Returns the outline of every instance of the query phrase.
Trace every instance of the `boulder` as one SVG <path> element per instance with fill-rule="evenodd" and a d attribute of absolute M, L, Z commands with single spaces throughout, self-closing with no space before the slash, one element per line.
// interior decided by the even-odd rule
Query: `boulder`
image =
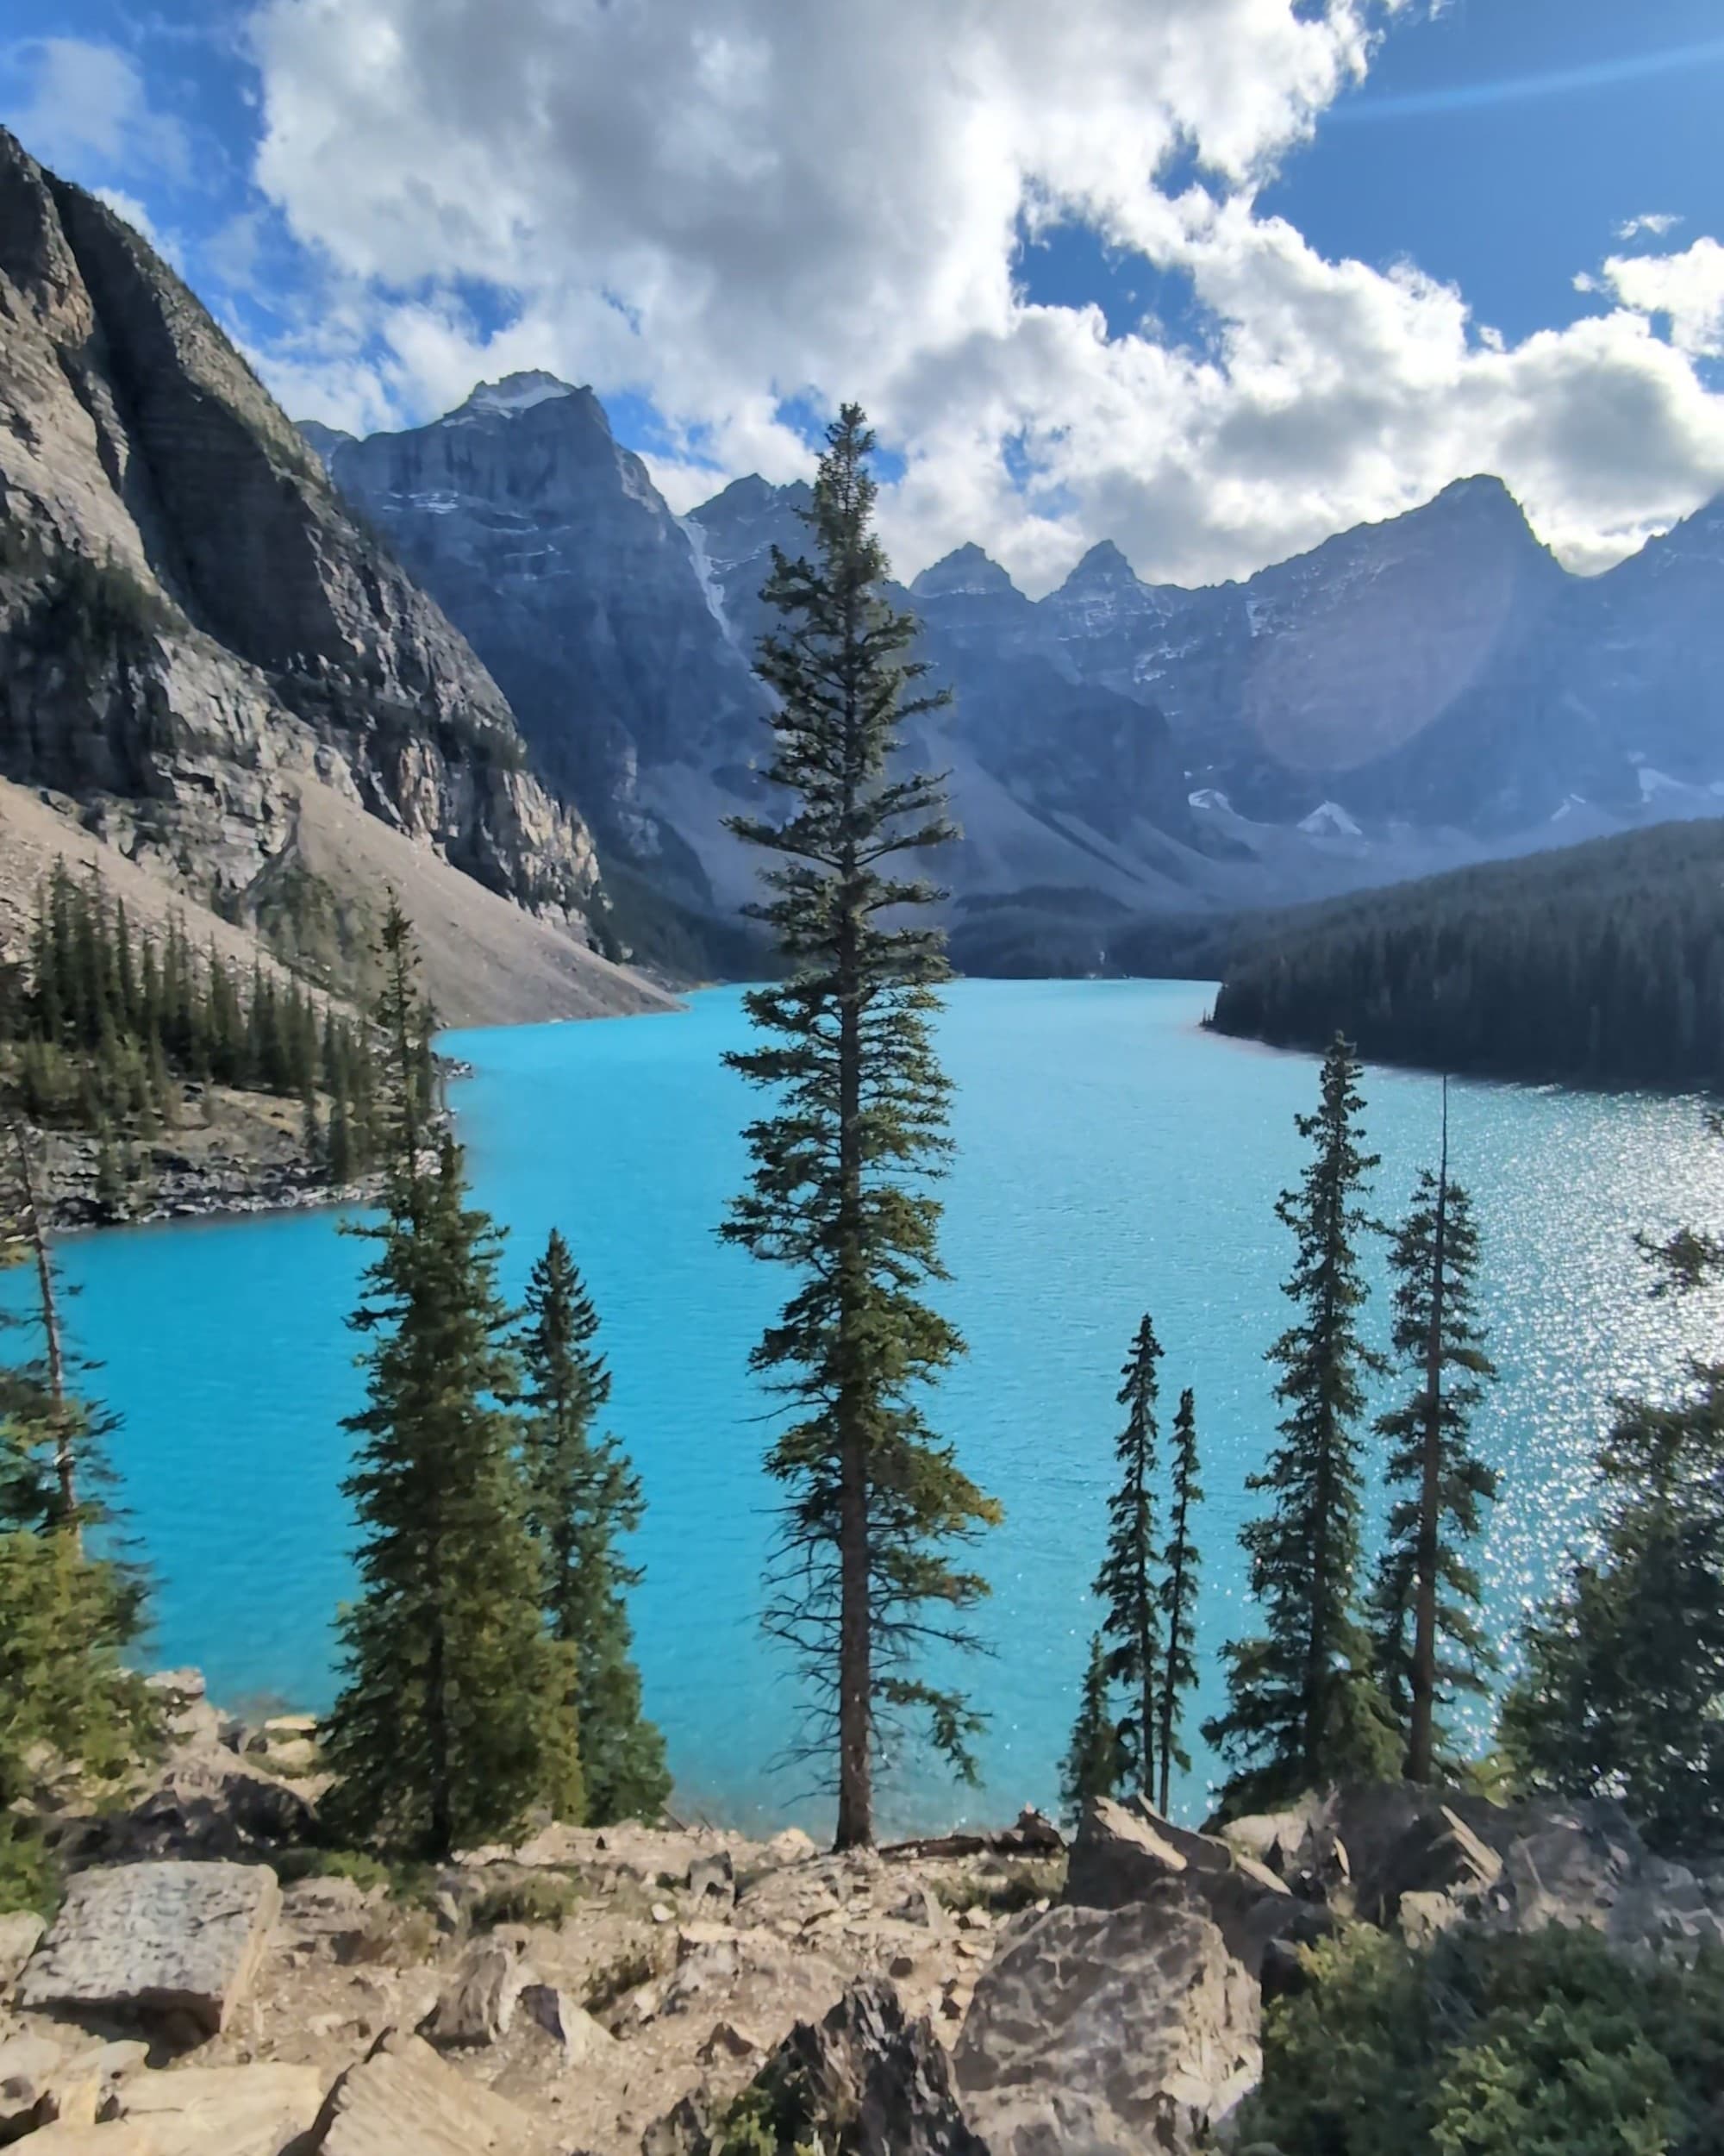
<path fill-rule="evenodd" d="M 179 1744 L 197 1750 L 220 1744 L 224 1718 L 208 1699 L 203 1673 L 195 1668 L 184 1667 L 155 1673 L 145 1679 L 145 1688 L 160 1703 L 165 1729 Z"/>
<path fill-rule="evenodd" d="M 521 1990 L 519 2004 L 534 2026 L 561 2047 L 569 2065 L 584 2065 L 615 2052 L 617 2039 L 567 1992 L 543 1984 L 528 1984 Z"/>
<path fill-rule="evenodd" d="M 46 1929 L 45 1920 L 33 1912 L 24 1911 L 0 1916 L 0 2002 L 3 1998 L 37 1947 Z"/>
<path fill-rule="evenodd" d="M 53 2125 L 29 2137 L 29 2156 L 188 2156 L 183 2147 L 174 2148 L 164 2122 L 144 2120 L 134 2122 L 115 2122 L 91 2126 L 65 2122 Z M 225 2153 L 211 2149 L 206 2156 L 225 2156 Z"/>
<path fill-rule="evenodd" d="M 324 2093 L 324 2077 L 311 2066 L 273 2064 L 179 2069 L 142 2074 L 129 2081 L 120 2093 L 117 2108 L 122 2120 L 154 2122 L 162 2133 L 165 2156 L 288 2156 L 317 2120 Z"/>
<path fill-rule="evenodd" d="M 711 2109 L 702 2090 L 684 2093 L 671 2110 L 649 2126 L 641 2135 L 641 2156 L 709 2156 L 713 2148 Z"/>
<path fill-rule="evenodd" d="M 184 2019 L 203 2034 L 217 2034 L 253 1978 L 279 1909 L 280 1892 L 274 1873 L 263 1865 L 167 1861 L 84 1872 L 71 1879 L 60 1915 L 22 1977 L 18 1997 L 26 2009 L 116 2016 Z"/>
<path fill-rule="evenodd" d="M 60 2044 L 46 2036 L 22 2034 L 0 2042 L 0 2143 L 8 2142 L 59 2115 L 58 2109 L 47 2109 L 57 2075 L 66 2059 Z"/>
<path fill-rule="evenodd" d="M 1423 1926 L 1432 1913 L 1427 1897 L 1440 1894 L 1458 1905 L 1477 1901 L 1496 1885 L 1503 1871 L 1502 1858 L 1474 1831 L 1451 1805 L 1433 1802 L 1421 1810 L 1406 1828 L 1364 1872 L 1354 1870 L 1354 1912 L 1364 1921 L 1385 1928 L 1394 1925 L 1407 1897 L 1421 1897 L 1415 1922 Z"/>
<path fill-rule="evenodd" d="M 796 2123 L 786 2144 L 832 2145 L 834 2126 L 843 2125 L 846 2156 L 990 2156 L 987 2147 L 967 2126 L 954 2089 L 949 2060 L 926 2016 L 909 2021 L 894 1987 L 884 1980 L 867 1978 L 851 1985 L 820 2024 L 796 2023 L 752 2084 L 772 2097 L 776 2113 Z"/>
<path fill-rule="evenodd" d="M 734 1864 L 729 1851 L 721 1849 L 691 1861 L 687 1874 L 687 1887 L 699 1907 L 709 1900 L 727 1908 L 734 1903 L 736 1892 Z"/>
<path fill-rule="evenodd" d="M 316 1814 L 305 1795 L 252 1761 L 218 1746 L 202 1751 L 174 1753 L 157 1784 L 131 1811 L 99 1822 L 75 1854 L 83 1861 L 133 1861 L 150 1858 L 231 1861 L 271 1856 L 286 1847 L 302 1846 L 313 1838 Z"/>
<path fill-rule="evenodd" d="M 1075 1907 L 1113 1909 L 1144 1899 L 1167 1880 L 1183 1876 L 1188 1868 L 1188 1857 L 1165 1830 L 1166 1822 L 1151 1819 L 1113 1799 L 1097 1798 L 1086 1805 L 1071 1853 L 1065 1899 Z"/>
<path fill-rule="evenodd" d="M 1048 1911 L 1006 1948 L 980 1978 L 953 2060 L 965 2116 L 993 2156 L 1048 2156 L 1067 2149 L 1100 2156 L 1196 2150 L 1232 2112 L 1261 2072 L 1259 1985 L 1177 1879 L 1144 1898 L 1112 1909 L 1065 1906 Z"/>
<path fill-rule="evenodd" d="M 304 2156 L 521 2156 L 534 2141 L 529 2120 L 516 2107 L 461 2075 L 418 2037 L 391 2032 L 382 2037 L 365 2059 L 342 2075 L 328 2093 L 311 2134 Z"/>
<path fill-rule="evenodd" d="M 92 2126 L 111 2102 L 123 2079 L 143 2067 L 148 2050 L 142 2043 L 95 2042 L 80 2038 L 69 2048 L 52 2035 L 26 2034 L 0 2041 L 0 2142 L 9 2142 L 55 2122 Z"/>
<path fill-rule="evenodd" d="M 1064 1901 L 1071 1906 L 1112 1910 L 1153 1897 L 1170 1883 L 1221 1930 L 1229 1950 L 1255 1974 L 1271 1940 L 1289 1938 L 1302 1941 L 1326 1927 L 1326 1920 L 1295 1899 L 1284 1882 L 1265 1865 L 1220 1840 L 1175 1826 L 1139 1798 L 1122 1803 L 1102 1798 L 1087 1806 L 1071 1850 Z"/>
<path fill-rule="evenodd" d="M 498 1940 L 476 1942 L 463 1958 L 453 1979 L 420 2027 L 419 2034 L 438 2047 L 475 2047 L 497 2043 L 509 2034 L 522 1990 L 532 1978 L 515 1949 Z"/>

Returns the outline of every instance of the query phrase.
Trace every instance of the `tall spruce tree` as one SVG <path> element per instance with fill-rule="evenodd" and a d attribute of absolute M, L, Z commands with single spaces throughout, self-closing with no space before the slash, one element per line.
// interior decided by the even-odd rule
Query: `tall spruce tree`
<path fill-rule="evenodd" d="M 1078 1820 L 1091 1799 L 1115 1797 L 1130 1771 L 1130 1761 L 1120 1725 L 1114 1718 L 1107 1650 L 1101 1633 L 1093 1634 L 1070 1746 L 1061 1768 L 1060 1792 L 1063 1812 L 1068 1820 Z"/>
<path fill-rule="evenodd" d="M 1392 1247 L 1395 1352 L 1417 1375 L 1412 1397 L 1379 1418 L 1377 1428 L 1390 1446 L 1384 1474 L 1395 1497 L 1377 1574 L 1373 1613 L 1377 1669 L 1384 1694 L 1406 1735 L 1405 1774 L 1416 1783 L 1434 1780 L 1444 1736 L 1441 1715 L 1459 1691 L 1483 1694 L 1497 1659 L 1478 1621 L 1480 1582 L 1466 1553 L 1483 1526 L 1483 1507 L 1496 1495 L 1496 1475 L 1471 1450 L 1470 1423 L 1495 1372 L 1477 1316 L 1476 1279 L 1480 1242 L 1467 1191 L 1449 1177 L 1446 1085 L 1439 1169 L 1423 1172 Z"/>
<path fill-rule="evenodd" d="M 359 1442 L 346 1490 L 359 1511 L 360 1598 L 340 1614 L 343 1686 L 325 1734 L 325 1753 L 340 1781 L 333 1809 L 349 1830 L 434 1861 L 459 1847 L 503 1838 L 539 1801 L 578 1817 L 580 1801 L 571 1656 L 542 1626 L 540 1570 L 528 1528 L 514 1421 L 500 1403 L 519 1390 L 518 1368 L 506 1340 L 511 1318 L 497 1289 L 499 1235 L 486 1215 L 468 1205 L 459 1147 L 427 1126 L 428 1009 L 417 988 L 409 925 L 392 902 L 382 935 L 383 988 L 377 1018 L 390 1060 L 383 1221 L 349 1228 L 377 1246 L 351 1324 L 368 1339 L 366 1406 L 343 1423 Z"/>
<path fill-rule="evenodd" d="M 662 1735 L 642 1712 L 640 1677 L 634 1660 L 626 1596 L 644 1577 L 619 1554 L 619 1538 L 637 1529 L 644 1510 L 639 1478 L 614 1437 L 596 1434 L 595 1422 L 611 1396 L 610 1374 L 596 1347 L 598 1317 L 565 1238 L 554 1228 L 530 1277 L 519 1345 L 525 1378 L 523 1438 L 530 1517 L 544 1572 L 544 1605 L 551 1634 L 574 1653 L 586 1822 L 601 1826 L 624 1818 L 657 1819 L 671 1791 Z"/>
<path fill-rule="evenodd" d="M 1368 1296 L 1359 1259 L 1359 1238 L 1375 1227 L 1362 1203 L 1377 1157 L 1362 1150 L 1360 1069 L 1347 1043 L 1338 1035 L 1322 1065 L 1319 1110 L 1296 1122 L 1313 1155 L 1299 1184 L 1279 1197 L 1276 1212 L 1296 1239 L 1296 1263 L 1284 1289 L 1299 1315 L 1268 1352 L 1281 1371 L 1276 1395 L 1286 1410 L 1267 1469 L 1248 1478 L 1247 1488 L 1270 1493 L 1272 1509 L 1241 1530 L 1253 1594 L 1265 1612 L 1265 1634 L 1227 1645 L 1229 1709 L 1205 1725 L 1205 1736 L 1236 1764 L 1225 1797 L 1234 1809 L 1261 1809 L 1333 1778 L 1391 1771 L 1397 1741 L 1372 1678 L 1370 1644 L 1357 1608 L 1364 1485 L 1358 1425 L 1365 1409 L 1365 1377 L 1386 1366 L 1362 1340 L 1359 1317 Z"/>
<path fill-rule="evenodd" d="M 1167 1815 L 1172 1769 L 1189 1772 L 1191 1760 L 1179 1742 L 1183 1697 L 1196 1682 L 1195 1616 L 1202 1560 L 1193 1533 L 1193 1512 L 1202 1502 L 1194 1393 L 1188 1388 L 1182 1392 L 1173 1429 L 1172 1502 L 1170 1535 L 1163 1553 L 1159 1601 L 1164 1626 L 1158 1703 L 1159 1783 L 1158 1809 Z"/>
<path fill-rule="evenodd" d="M 1156 1700 L 1160 1663 L 1161 1597 L 1155 1571 L 1160 1553 L 1156 1542 L 1154 1483 L 1158 1465 L 1157 1365 L 1163 1354 L 1148 1314 L 1140 1320 L 1116 1398 L 1127 1417 L 1115 1447 L 1122 1479 L 1109 1503 L 1109 1533 L 1103 1561 L 1093 1589 L 1105 1609 L 1102 1630 L 1108 1645 L 1106 1668 L 1109 1683 L 1124 1688 L 1131 1705 L 1120 1728 L 1131 1774 L 1146 1797 L 1152 1797 L 1158 1719 Z"/>
<path fill-rule="evenodd" d="M 746 998 L 762 1044 L 726 1059 L 771 1096 L 770 1114 L 746 1131 L 754 1168 L 721 1232 L 756 1256 L 788 1266 L 797 1285 L 753 1353 L 752 1365 L 792 1406 L 793 1418 L 768 1454 L 767 1469 L 787 1492 L 765 1623 L 796 1653 L 811 1686 L 808 1752 L 835 1759 L 838 1847 L 868 1845 L 874 1836 L 874 1769 L 881 1743 L 907 1715 L 925 1720 L 936 1747 L 966 1776 L 978 1720 L 959 1690 L 936 1687 L 915 1672 L 915 1654 L 932 1641 L 974 1646 L 965 1615 L 987 1589 L 953 1553 L 1000 1516 L 928 1422 L 926 1390 L 963 1347 L 956 1330 L 921 1298 L 927 1282 L 944 1278 L 936 1247 L 940 1205 L 928 1185 L 947 1157 L 946 1080 L 930 1039 L 937 984 L 946 977 L 942 934 L 927 916 L 937 891 L 896 866 L 953 837 L 938 778 L 890 770 L 900 722 L 946 700 L 912 691 L 924 668 L 904 659 L 917 628 L 881 597 L 888 564 L 872 530 L 871 434 L 853 404 L 829 428 L 807 518 L 815 559 L 789 559 L 778 551 L 762 597 L 783 616 L 783 629 L 762 641 L 758 668 L 777 700 L 768 783 L 790 797 L 784 819 L 736 818 L 730 828 L 774 858 L 763 879 L 773 896 L 751 910 L 774 930 L 788 976 Z"/>

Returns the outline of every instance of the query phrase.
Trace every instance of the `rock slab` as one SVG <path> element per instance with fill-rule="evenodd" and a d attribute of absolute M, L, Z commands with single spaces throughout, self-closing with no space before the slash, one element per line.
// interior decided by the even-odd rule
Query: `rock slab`
<path fill-rule="evenodd" d="M 222 1863 L 158 1862 L 80 1873 L 70 1882 L 62 1910 L 42 1947 L 28 1965 L 19 1988 L 20 2003 L 28 2009 L 137 2017 L 184 2017 L 206 2034 L 217 2034 L 252 1981 L 280 1907 L 279 1884 L 268 1867 Z"/>
<path fill-rule="evenodd" d="M 1048 2156 L 1079 2149 L 1087 2156 L 1139 2156 L 1141 2151 L 1182 2153 L 1199 2148 L 1259 2078 L 1261 2003 L 1257 1980 L 1228 1951 L 1218 1928 L 1194 1907 L 1177 1881 L 1116 1909 L 1061 1907 L 1047 1912 L 1001 1954 L 980 1978 L 953 2062 L 965 2116 L 992 2156 Z"/>
<path fill-rule="evenodd" d="M 533 2130 L 525 2115 L 491 2091 L 468 2080 L 416 2036 L 391 2033 L 382 2038 L 367 2058 L 340 2078 L 324 2104 L 309 2147 L 318 2156 L 521 2156 L 534 2145 Z"/>

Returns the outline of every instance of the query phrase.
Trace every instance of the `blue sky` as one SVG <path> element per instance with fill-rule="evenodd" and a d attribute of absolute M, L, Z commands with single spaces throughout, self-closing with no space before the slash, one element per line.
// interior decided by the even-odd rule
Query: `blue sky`
<path fill-rule="evenodd" d="M 15 0 L 0 57 L 0 112 L 46 163 L 108 195 L 156 237 L 296 412 L 356 427 L 412 423 L 449 406 L 478 376 L 536 364 L 591 382 L 680 506 L 749 467 L 790 477 L 830 402 L 863 393 L 892 452 L 889 529 L 905 567 L 974 535 L 1036 589 L 1101 536 L 1116 536 L 1145 574 L 1237 574 L 1363 516 L 1391 514 L 1469 468 L 1502 469 L 1543 536 L 1577 568 L 1599 567 L 1724 485 L 1723 15 L 1715 0 L 1309 0 L 950 1 L 862 0 L 842 18 L 810 0 Z M 844 98 L 823 106 L 833 59 Z"/>

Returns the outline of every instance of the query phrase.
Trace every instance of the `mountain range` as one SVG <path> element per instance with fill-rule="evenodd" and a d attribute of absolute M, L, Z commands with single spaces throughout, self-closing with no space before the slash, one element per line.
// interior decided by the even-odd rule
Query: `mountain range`
<path fill-rule="evenodd" d="M 361 439 L 286 418 L 197 298 L 127 223 L 0 134 L 0 784 L 28 788 L 171 886 L 330 975 L 351 966 L 384 884 L 414 893 L 453 1017 L 551 1008 L 637 1007 L 647 987 L 605 961 L 632 953 L 685 975 L 746 971 L 759 960 L 737 922 L 756 870 L 725 820 L 762 799 L 768 700 L 752 668 L 773 549 L 802 550 L 808 487 L 741 478 L 685 516 L 674 514 L 592 391 L 537 372 L 484 384 L 433 423 Z M 962 547 L 890 593 L 918 618 L 920 654 L 954 700 L 909 726 L 906 755 L 947 772 L 961 834 L 939 860 L 959 929 L 984 918 L 1191 919 L 1280 904 L 1678 816 L 1724 814 L 1724 502 L 1715 503 L 1601 577 L 1566 573 L 1498 480 L 1481 476 L 1240 582 L 1197 589 L 1144 583 L 1114 544 L 1095 545 L 1057 590 L 1032 600 L 977 546 Z"/>
<path fill-rule="evenodd" d="M 962 838 L 940 866 L 962 909 L 1022 897 L 1150 912 L 1261 906 L 1565 842 L 1663 817 L 1724 813 L 1724 502 L 1715 503 L 1607 574 L 1583 579 L 1561 568 L 1499 479 L 1475 476 L 1400 517 L 1353 529 L 1242 582 L 1196 589 L 1143 583 L 1110 541 L 1091 547 L 1058 590 L 1033 601 L 978 546 L 961 547 L 892 595 L 917 616 L 933 678 L 954 689 L 951 709 L 916 723 L 908 752 L 948 771 Z M 308 428 L 337 486 L 459 626 L 508 694 L 540 766 L 573 790 L 608 860 L 644 875 L 687 908 L 725 915 L 750 891 L 752 870 L 722 822 L 759 797 L 765 706 L 747 659 L 767 621 L 759 595 L 774 548 L 802 550 L 808 489 L 743 478 L 683 518 L 673 516 L 640 458 L 617 443 L 593 392 L 536 372 L 482 385 L 457 409 L 425 427 L 360 440 Z"/>

